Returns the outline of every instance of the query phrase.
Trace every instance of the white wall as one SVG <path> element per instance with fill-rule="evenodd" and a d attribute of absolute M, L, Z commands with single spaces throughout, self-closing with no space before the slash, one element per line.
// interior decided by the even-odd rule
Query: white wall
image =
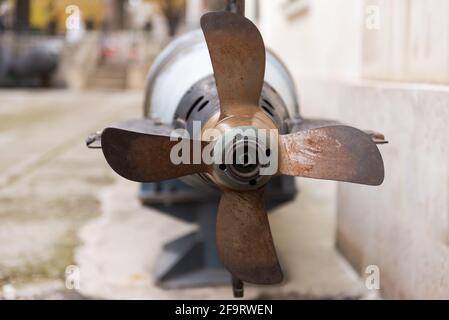
<path fill-rule="evenodd" d="M 360 68 L 362 44 L 363 1 L 357 0 L 297 0 L 304 3 L 305 9 L 294 17 L 289 17 L 291 13 L 283 0 L 262 0 L 260 25 L 266 44 L 277 52 L 286 62 L 296 77 L 327 77 L 331 76 L 335 78 L 343 77 L 347 78 L 358 77 L 360 73 Z"/>
<path fill-rule="evenodd" d="M 445 0 L 295 0 L 306 9 L 292 17 L 285 0 L 259 0 L 261 9 L 260 26 L 267 45 L 275 50 L 287 62 L 296 78 L 313 77 L 340 79 L 354 79 L 358 78 L 412 82 L 449 84 L 449 1 Z M 378 28 L 371 28 L 368 24 L 373 18 L 379 21 Z M 249 8 L 257 0 L 248 0 Z M 373 15 L 372 8 L 377 9 L 378 14 Z M 293 9 L 302 6 L 294 5 Z"/>
<path fill-rule="evenodd" d="M 363 59 L 363 76 L 370 79 L 393 80 L 409 82 L 443 83 L 449 85 L 449 1 L 445 0 L 366 0 L 367 6 L 374 6 L 379 8 L 380 28 L 371 30 L 365 29 L 364 36 Z"/>
<path fill-rule="evenodd" d="M 362 44 L 363 1 L 357 0 L 298 0 L 298 4 L 292 8 L 285 5 L 286 1 L 282 0 L 259 0 L 260 6 L 260 14 L 259 27 L 262 33 L 267 47 L 273 49 L 287 65 L 297 84 L 300 97 L 302 114 L 307 117 L 330 118 L 339 118 L 336 109 L 332 107 L 332 101 L 315 99 L 321 97 L 320 92 L 313 89 L 313 83 L 309 84 L 309 79 L 358 79 L 361 74 Z M 246 0 L 250 3 L 256 0 Z"/>
<path fill-rule="evenodd" d="M 449 0 L 296 0 L 308 2 L 308 10 L 300 12 L 293 20 L 284 8 L 281 0 L 260 0 L 262 6 L 260 26 L 267 45 L 273 48 L 282 57 L 296 79 L 301 98 L 303 115 L 337 119 L 363 129 L 373 129 L 384 133 L 391 144 L 380 147 L 385 161 L 386 178 L 384 184 L 377 188 L 346 184 L 338 184 L 338 245 L 361 274 L 370 263 L 380 266 L 382 292 L 386 298 L 449 298 L 449 52 Z M 367 29 L 368 5 L 379 8 L 380 29 Z M 428 86 L 409 82 L 446 84 L 444 86 Z"/>
<path fill-rule="evenodd" d="M 339 107 L 341 116 L 353 124 L 363 128 L 375 128 L 384 132 L 390 143 L 380 147 L 385 163 L 386 176 L 384 184 L 379 187 L 367 187 L 348 184 L 340 184 L 338 194 L 338 246 L 362 275 L 367 265 L 377 265 L 380 269 L 381 289 L 385 298 L 430 298 L 447 299 L 449 295 L 449 129 L 449 88 L 418 85 L 369 85 L 338 85 L 338 95 L 334 97 Z"/>

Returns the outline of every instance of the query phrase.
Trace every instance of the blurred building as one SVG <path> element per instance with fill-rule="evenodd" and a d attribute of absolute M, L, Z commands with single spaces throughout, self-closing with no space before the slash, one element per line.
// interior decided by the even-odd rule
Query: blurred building
<path fill-rule="evenodd" d="M 138 6 L 145 2 L 153 2 L 147 1 L 103 0 L 19 0 L 13 1 L 9 3 L 16 7 L 17 15 L 20 15 L 20 20 L 28 26 L 32 30 L 43 32 L 58 33 L 62 33 L 67 31 L 67 17 L 73 13 L 71 9 L 75 6 L 79 11 L 84 26 L 88 29 L 99 29 L 108 28 L 113 30 L 122 29 L 129 26 L 128 22 L 134 18 L 128 11 L 129 7 Z"/>
<path fill-rule="evenodd" d="M 147 70 L 154 56 L 166 41 L 167 30 L 165 21 L 156 1 L 132 0 L 8 0 L 2 2 L 0 8 L 0 30 L 7 31 L 1 36 L 0 47 L 0 86 L 36 86 L 40 84 L 62 86 L 79 89 L 84 88 L 112 88 L 119 89 L 143 87 Z M 37 61 L 48 60 L 51 55 L 51 67 L 37 71 L 31 66 L 38 65 Z"/>

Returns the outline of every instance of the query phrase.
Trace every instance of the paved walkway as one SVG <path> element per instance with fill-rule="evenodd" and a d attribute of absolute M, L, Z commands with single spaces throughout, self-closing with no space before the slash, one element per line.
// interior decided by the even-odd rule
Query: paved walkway
<path fill-rule="evenodd" d="M 117 119 L 140 115 L 141 94 L 129 93 L 80 93 L 64 91 L 0 91 L 0 287 L 5 284 L 21 285 L 30 283 L 60 279 L 67 265 L 73 262 L 73 249 L 78 245 L 77 230 L 84 223 L 100 214 L 100 205 L 97 195 L 97 190 L 113 182 L 113 175 L 103 161 L 101 152 L 86 149 L 84 142 L 86 135 Z"/>

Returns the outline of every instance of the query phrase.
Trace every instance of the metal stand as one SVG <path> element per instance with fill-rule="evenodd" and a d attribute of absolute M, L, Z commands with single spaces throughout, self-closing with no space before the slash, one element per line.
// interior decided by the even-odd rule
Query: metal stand
<path fill-rule="evenodd" d="M 240 280 L 234 277 L 232 277 L 232 282 L 233 292 L 234 298 L 243 298 L 244 294 L 244 283 Z"/>
<path fill-rule="evenodd" d="M 192 210 L 196 211 L 196 220 L 198 224 L 198 231 L 185 235 L 164 245 L 162 254 L 158 262 L 156 274 L 157 281 L 160 286 L 169 289 L 222 285 L 229 282 L 229 275 L 223 267 L 220 261 L 215 248 L 215 232 L 216 204 L 207 203 L 203 205 L 192 205 L 186 210 Z"/>
<path fill-rule="evenodd" d="M 159 286 L 169 289 L 175 289 L 210 286 L 228 285 L 231 279 L 229 274 L 224 268 L 218 256 L 215 244 L 215 233 L 216 215 L 219 199 L 219 192 L 199 190 L 189 186 L 178 180 L 172 180 L 159 183 L 143 184 L 141 188 L 140 199 L 144 205 L 155 208 L 167 214 L 188 222 L 195 222 L 198 226 L 198 230 L 189 234 L 180 237 L 164 245 L 161 255 L 157 263 L 155 275 Z M 294 177 L 274 177 L 268 185 L 266 193 L 267 209 L 270 210 L 293 199 L 297 193 Z M 232 279 L 235 297 L 243 295 L 243 283 L 237 279 Z"/>

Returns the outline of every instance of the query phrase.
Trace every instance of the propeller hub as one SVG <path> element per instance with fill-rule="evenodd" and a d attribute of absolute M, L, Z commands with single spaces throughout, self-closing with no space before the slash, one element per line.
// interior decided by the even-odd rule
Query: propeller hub
<path fill-rule="evenodd" d="M 213 172 L 218 184 L 236 190 L 254 190 L 258 189 L 266 184 L 277 171 L 270 173 L 267 169 L 273 162 L 274 153 L 271 148 L 270 143 L 270 137 L 266 130 L 260 130 L 254 127 L 238 127 L 227 131 L 215 144 L 214 151 L 215 164 Z"/>

